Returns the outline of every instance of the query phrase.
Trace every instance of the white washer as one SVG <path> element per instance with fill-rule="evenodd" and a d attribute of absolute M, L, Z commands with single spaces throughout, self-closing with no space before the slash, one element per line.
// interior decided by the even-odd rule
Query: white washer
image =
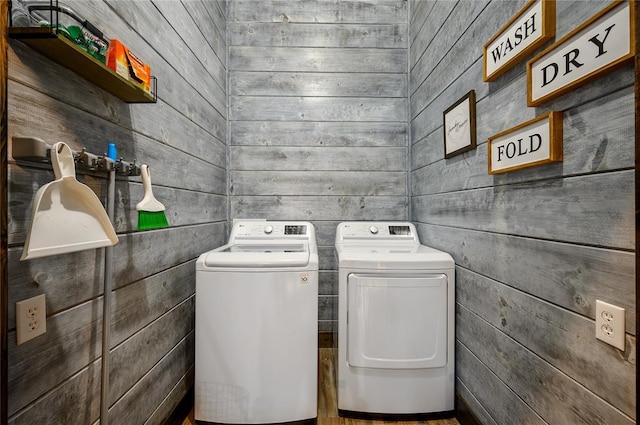
<path fill-rule="evenodd" d="M 199 421 L 234 424 L 260 424 L 307 421 L 315 422 L 317 415 L 318 260 L 314 226 L 308 222 L 282 222 L 259 220 L 239 220 L 234 222 L 228 244 L 201 255 L 196 263 L 195 384 L 195 419 Z"/>
<path fill-rule="evenodd" d="M 449 254 L 421 245 L 414 224 L 403 222 L 345 222 L 339 224 L 336 234 L 336 252 L 339 270 L 339 305 L 337 379 L 338 407 L 340 416 L 365 417 L 396 417 L 400 419 L 454 416 L 455 367 L 454 362 L 455 312 L 455 277 L 454 261 Z"/>

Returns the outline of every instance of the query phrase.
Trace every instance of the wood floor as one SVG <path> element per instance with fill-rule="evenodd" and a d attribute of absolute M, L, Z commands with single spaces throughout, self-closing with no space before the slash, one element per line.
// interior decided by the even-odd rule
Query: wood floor
<path fill-rule="evenodd" d="M 319 377 L 318 400 L 318 412 L 317 425 L 382 425 L 390 422 L 383 421 L 361 420 L 343 418 L 338 416 L 334 376 L 333 349 L 329 348 L 319 348 Z M 394 424 L 403 425 L 460 425 L 456 419 L 441 419 L 439 420 L 412 422 L 393 422 Z M 193 408 L 188 416 L 182 423 L 182 425 L 196 425 L 193 415 Z"/>

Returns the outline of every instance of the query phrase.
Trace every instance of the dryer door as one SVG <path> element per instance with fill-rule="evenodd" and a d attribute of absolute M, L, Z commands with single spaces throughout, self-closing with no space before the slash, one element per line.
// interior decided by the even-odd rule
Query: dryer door
<path fill-rule="evenodd" d="M 443 274 L 401 275 L 352 273 L 348 277 L 347 286 L 348 320 L 347 331 L 347 358 L 349 366 L 390 369 L 409 369 L 445 367 L 447 359 L 447 276 Z"/>

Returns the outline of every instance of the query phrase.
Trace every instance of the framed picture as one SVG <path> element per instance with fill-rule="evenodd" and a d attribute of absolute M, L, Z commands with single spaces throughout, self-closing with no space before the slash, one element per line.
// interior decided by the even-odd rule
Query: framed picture
<path fill-rule="evenodd" d="M 476 149 L 476 136 L 475 91 L 473 89 L 446 110 L 443 114 L 444 138 L 444 157 L 449 158 L 472 149 Z"/>
<path fill-rule="evenodd" d="M 563 119 L 562 112 L 552 111 L 488 138 L 488 174 L 496 174 L 556 162 L 563 161 Z"/>
<path fill-rule="evenodd" d="M 496 79 L 526 56 L 555 36 L 555 0 L 530 0 L 524 7 L 485 44 L 483 55 L 484 59 L 483 78 L 485 82 L 492 81 Z"/>
<path fill-rule="evenodd" d="M 617 0 L 608 6 L 532 59 L 527 62 L 527 83 L 528 87 L 527 106 L 538 106 L 617 69 L 634 58 L 635 50 L 635 26 L 634 16 L 635 0 Z"/>

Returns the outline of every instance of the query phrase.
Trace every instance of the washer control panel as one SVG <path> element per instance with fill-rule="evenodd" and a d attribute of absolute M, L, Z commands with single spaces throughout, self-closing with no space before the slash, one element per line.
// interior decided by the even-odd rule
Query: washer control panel
<path fill-rule="evenodd" d="M 284 234 L 287 235 L 306 235 L 307 231 L 307 226 L 305 225 L 285 225 L 284 228 Z"/>
<path fill-rule="evenodd" d="M 230 236 L 230 241 L 240 239 L 307 239 L 311 236 L 310 223 L 304 222 L 283 222 L 260 220 L 235 221 Z"/>

